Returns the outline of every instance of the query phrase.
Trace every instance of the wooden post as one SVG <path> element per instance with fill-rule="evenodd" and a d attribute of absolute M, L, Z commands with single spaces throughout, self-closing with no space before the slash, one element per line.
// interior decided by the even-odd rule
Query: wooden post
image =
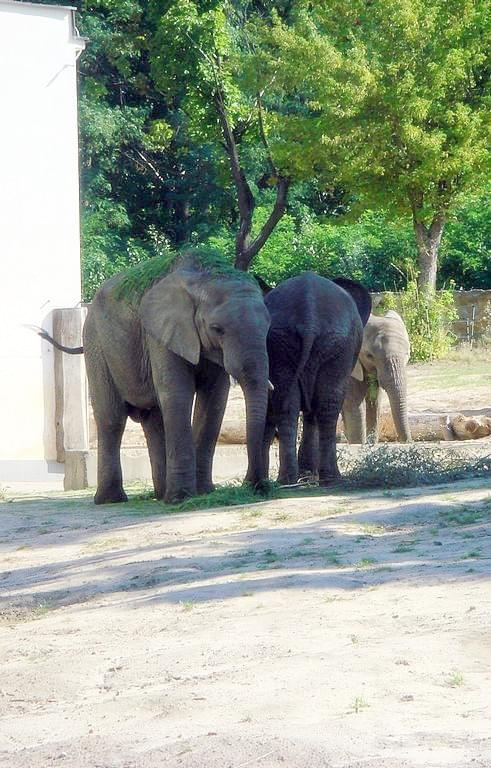
<path fill-rule="evenodd" d="M 84 355 L 70 355 L 55 349 L 54 354 L 55 378 L 55 405 L 57 461 L 64 463 L 67 451 L 87 452 L 89 447 L 88 432 L 88 393 L 84 359 Z M 86 314 L 86 308 L 56 309 L 53 315 L 53 337 L 62 344 L 69 347 L 77 347 L 82 345 L 82 330 Z"/>

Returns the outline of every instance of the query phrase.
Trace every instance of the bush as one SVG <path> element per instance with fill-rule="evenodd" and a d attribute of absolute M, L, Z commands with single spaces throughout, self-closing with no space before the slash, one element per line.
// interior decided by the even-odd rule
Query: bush
<path fill-rule="evenodd" d="M 419 289 L 415 278 L 412 275 L 408 281 L 406 290 L 398 294 L 387 293 L 383 301 L 383 309 L 395 309 L 400 313 L 405 323 L 411 343 L 411 361 L 428 361 L 445 357 L 457 339 L 451 328 L 453 321 L 457 319 L 458 315 L 456 310 L 452 291 L 447 289 L 436 292 L 426 292 Z"/>
<path fill-rule="evenodd" d="M 338 448 L 338 458 L 340 469 L 346 482 L 350 487 L 357 488 L 379 487 L 392 488 L 427 485 L 451 482 L 472 477 L 488 476 L 491 466 L 491 455 L 473 455 L 463 449 L 413 444 L 402 446 L 381 443 L 377 445 L 364 445 L 357 453 L 345 448 Z"/>

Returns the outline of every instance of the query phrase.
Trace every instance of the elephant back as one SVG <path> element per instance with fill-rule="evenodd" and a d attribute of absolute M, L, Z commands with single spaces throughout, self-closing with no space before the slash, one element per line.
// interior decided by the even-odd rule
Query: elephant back
<path fill-rule="evenodd" d="M 372 309 L 372 302 L 370 294 L 366 288 L 360 283 L 344 277 L 336 277 L 332 281 L 348 293 L 350 294 L 357 307 L 361 319 L 364 327 L 367 323 Z"/>

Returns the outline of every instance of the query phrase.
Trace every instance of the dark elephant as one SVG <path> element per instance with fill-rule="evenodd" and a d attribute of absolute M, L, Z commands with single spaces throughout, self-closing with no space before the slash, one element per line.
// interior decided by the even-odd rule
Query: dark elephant
<path fill-rule="evenodd" d="M 270 396 L 264 442 L 265 462 L 269 454 L 269 448 L 276 429 L 278 433 L 280 458 L 279 481 L 284 484 L 297 483 L 299 471 L 319 474 L 320 485 L 327 485 L 339 477 L 336 453 L 336 426 L 350 376 L 362 343 L 363 327 L 370 313 L 371 301 L 369 293 L 358 283 L 340 278 L 337 284 L 310 271 L 282 283 L 265 296 L 265 302 L 272 319 L 267 342 L 270 366 L 270 376 L 274 389 Z M 301 410 L 304 421 L 303 437 L 298 457 L 296 449 L 298 417 Z"/>
<path fill-rule="evenodd" d="M 363 340 L 358 361 L 351 378 L 342 411 L 346 437 L 350 443 L 365 443 L 367 434 L 378 440 L 378 427 L 380 394 L 379 386 L 387 392 L 399 442 L 410 442 L 411 438 L 407 409 L 407 391 L 406 368 L 410 355 L 410 342 L 403 320 L 396 311 L 389 310 L 383 317 L 371 315 L 364 330 Z M 366 408 L 366 420 L 364 410 L 364 403 Z"/>
<path fill-rule="evenodd" d="M 229 375 L 238 381 L 244 392 L 246 406 L 248 465 L 246 480 L 258 488 L 267 476 L 263 459 L 262 446 L 268 396 L 268 361 L 266 345 L 269 318 L 260 289 L 254 280 L 232 268 L 223 271 L 203 266 L 198 253 L 181 257 L 170 269 L 159 275 L 137 300 L 125 298 L 125 286 L 130 285 L 124 274 L 110 278 L 101 286 L 89 308 L 84 328 L 84 350 L 91 397 L 98 434 L 98 478 L 95 504 L 123 501 L 128 499 L 123 489 L 120 450 L 122 436 L 128 416 L 142 423 L 148 447 L 156 496 L 169 502 L 212 490 L 212 462 L 229 390 Z"/>

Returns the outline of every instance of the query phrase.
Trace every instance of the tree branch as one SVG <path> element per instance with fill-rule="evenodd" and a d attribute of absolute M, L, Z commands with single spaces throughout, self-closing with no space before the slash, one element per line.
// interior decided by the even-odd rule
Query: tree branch
<path fill-rule="evenodd" d="M 151 172 L 157 180 L 161 183 L 165 183 L 165 179 L 160 173 L 158 169 L 152 161 L 145 155 L 139 150 L 134 147 L 133 146 L 132 150 L 137 156 L 137 158 L 133 157 L 129 152 L 124 152 L 124 155 L 134 163 L 141 165 Z"/>
<path fill-rule="evenodd" d="M 249 246 L 245 248 L 241 254 L 237 254 L 236 267 L 245 271 L 247 270 L 256 254 L 260 251 L 281 218 L 285 210 L 289 187 L 292 180 L 279 175 L 277 183 L 277 194 L 275 203 L 270 215 L 258 235 Z"/>

